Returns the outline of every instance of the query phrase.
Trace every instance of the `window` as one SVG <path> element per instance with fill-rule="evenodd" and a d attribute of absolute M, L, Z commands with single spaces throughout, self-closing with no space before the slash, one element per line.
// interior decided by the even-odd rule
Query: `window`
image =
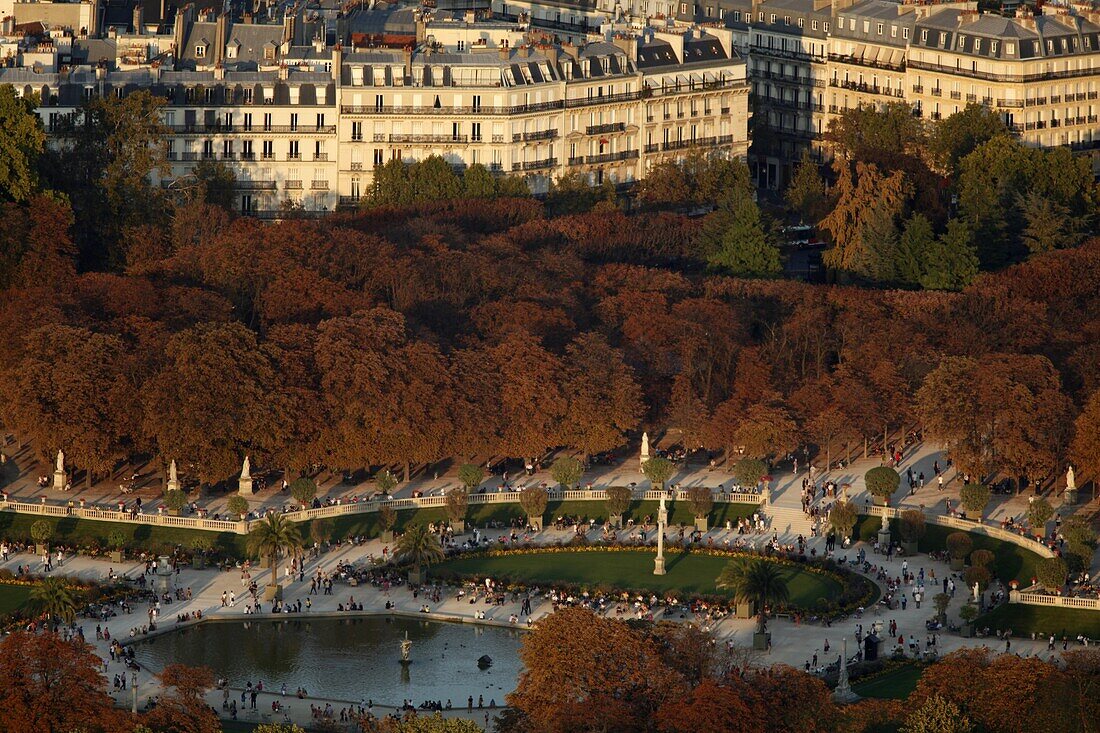
<path fill-rule="evenodd" d="M 362 128 L 362 122 L 352 122 L 351 129 L 351 141 L 362 141 L 363 137 Z"/>
<path fill-rule="evenodd" d="M 764 13 L 765 12 L 761 11 L 758 14 L 758 22 L 764 23 Z"/>
<path fill-rule="evenodd" d="M 1005 50 L 1006 54 L 1011 56 L 1015 54 L 1015 43 L 1006 43 Z"/>
<path fill-rule="evenodd" d="M 877 35 L 881 36 L 882 34 L 883 36 L 884 24 L 882 23 L 877 23 L 876 27 Z"/>
<path fill-rule="evenodd" d="M 1048 53 L 1053 53 L 1053 41 L 1051 40 L 1047 40 L 1046 45 L 1047 54 Z"/>
<path fill-rule="evenodd" d="M 481 141 L 482 137 L 481 132 L 481 123 L 472 123 L 471 128 L 471 140 L 476 142 Z"/>
<path fill-rule="evenodd" d="M 264 113 L 264 131 L 271 131 L 272 127 L 272 113 Z"/>
<path fill-rule="evenodd" d="M 687 14 L 687 4 L 685 3 L 681 3 L 680 6 L 680 13 L 683 14 Z"/>
<path fill-rule="evenodd" d="M 981 39 L 979 38 L 975 38 L 974 43 L 974 51 L 975 53 L 979 53 L 981 49 Z"/>
<path fill-rule="evenodd" d="M 206 47 L 203 45 L 197 45 L 195 48 L 195 54 L 196 58 L 205 58 Z"/>
<path fill-rule="evenodd" d="M 325 113 L 317 113 L 316 116 L 316 127 L 318 131 L 322 130 L 325 126 Z"/>
<path fill-rule="evenodd" d="M 869 34 L 870 32 L 870 21 L 865 20 L 864 22 L 863 20 L 863 33 L 865 34 Z"/>
<path fill-rule="evenodd" d="M 300 159 L 299 140 L 293 140 L 289 142 L 288 159 Z"/>
<path fill-rule="evenodd" d="M 790 26 L 791 21 L 791 17 L 789 16 L 784 16 L 784 25 L 786 26 Z"/>
<path fill-rule="evenodd" d="M 252 104 L 254 91 L 252 88 L 245 88 L 244 91 L 244 104 Z"/>
<path fill-rule="evenodd" d="M 800 18 L 798 19 L 797 20 L 797 25 L 800 29 L 804 27 L 804 19 Z"/>
<path fill-rule="evenodd" d="M 824 21 L 826 22 L 823 22 L 823 32 L 828 33 L 830 29 L 830 24 L 828 21 Z"/>
<path fill-rule="evenodd" d="M 902 29 L 903 39 L 909 39 L 909 28 L 905 27 Z"/>
<path fill-rule="evenodd" d="M 293 133 L 293 131 L 297 131 L 298 127 L 298 114 L 293 112 L 290 116 L 290 129 Z"/>
<path fill-rule="evenodd" d="M 812 30 L 817 31 L 819 27 L 819 23 L 816 19 L 811 21 L 811 26 Z"/>
<path fill-rule="evenodd" d="M 384 160 L 383 157 L 383 151 L 379 149 L 373 150 L 373 161 L 375 167 L 383 165 Z"/>
<path fill-rule="evenodd" d="M 273 60 L 275 57 L 275 47 L 270 45 L 265 47 L 264 52 L 264 56 L 265 60 Z"/>
<path fill-rule="evenodd" d="M 990 42 L 991 52 L 994 56 L 997 52 L 998 48 L 998 41 L 994 40 Z"/>
<path fill-rule="evenodd" d="M 923 42 L 927 42 L 928 36 L 928 30 L 922 30 L 921 33 L 921 41 Z"/>
<path fill-rule="evenodd" d="M 855 18 L 851 18 L 849 23 L 849 27 L 851 31 L 855 31 L 856 29 L 856 20 Z"/>
<path fill-rule="evenodd" d="M 774 25 L 777 21 L 777 15 L 773 13 L 769 15 L 769 23 Z"/>
<path fill-rule="evenodd" d="M 273 159 L 273 141 L 269 140 L 264 140 L 262 147 L 262 158 L 268 160 Z"/>
<path fill-rule="evenodd" d="M 251 131 L 252 127 L 252 113 L 244 113 L 244 131 Z"/>
<path fill-rule="evenodd" d="M 736 22 L 740 22 L 741 20 L 741 13 L 739 10 L 735 10 L 734 13 L 734 21 Z"/>
<path fill-rule="evenodd" d="M 891 25 L 891 37 L 896 39 L 897 35 L 897 26 L 893 25 Z"/>

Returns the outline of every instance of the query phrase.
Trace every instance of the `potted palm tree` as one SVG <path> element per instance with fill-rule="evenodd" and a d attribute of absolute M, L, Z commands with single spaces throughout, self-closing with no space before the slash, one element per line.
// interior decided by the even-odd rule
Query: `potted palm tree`
<path fill-rule="evenodd" d="M 776 563 L 757 558 L 738 558 L 729 561 L 716 580 L 716 586 L 721 589 L 731 590 L 738 604 L 752 604 L 756 607 L 757 629 L 753 637 L 753 645 L 755 650 L 767 650 L 770 644 L 770 634 L 766 629 L 766 611 L 767 607 L 784 603 L 789 599 L 789 591 L 783 571 Z"/>
<path fill-rule="evenodd" d="M 378 519 L 381 530 L 380 538 L 382 543 L 387 544 L 392 543 L 394 538 L 393 531 L 397 521 L 397 513 L 393 508 L 387 505 L 383 505 L 378 512 Z"/>
<path fill-rule="evenodd" d="M 630 506 L 633 496 L 629 488 L 621 486 L 613 486 L 606 489 L 606 508 L 608 512 L 611 525 L 621 529 L 623 522 L 623 515 Z"/>
<path fill-rule="evenodd" d="M 444 559 L 444 552 L 437 536 L 430 532 L 426 525 L 417 523 L 410 526 L 398 539 L 395 547 L 394 556 L 395 561 L 400 564 L 408 563 L 412 566 L 408 576 L 410 584 L 418 585 L 424 582 L 426 568 Z"/>
<path fill-rule="evenodd" d="M 278 582 L 279 559 L 283 556 L 295 556 L 301 552 L 303 541 L 297 526 L 279 513 L 269 513 L 262 522 L 255 523 L 247 538 L 247 549 L 250 554 L 266 559 L 272 568 L 271 582 L 265 587 L 264 600 L 281 599 L 283 590 Z"/>
<path fill-rule="evenodd" d="M 48 520 L 37 520 L 31 525 L 30 532 L 32 538 L 36 544 L 36 554 L 41 556 L 48 552 L 48 541 L 52 535 L 53 530 L 53 526 Z"/>
<path fill-rule="evenodd" d="M 714 499 L 711 489 L 707 487 L 694 487 L 688 490 L 688 499 L 694 515 L 695 521 L 695 529 L 701 532 L 708 532 L 708 517 L 714 505 Z"/>
<path fill-rule="evenodd" d="M 77 609 L 79 604 L 75 589 L 66 579 L 54 577 L 44 579 L 32 589 L 29 598 L 31 608 L 37 613 L 65 623 L 71 623 L 75 618 Z"/>
<path fill-rule="evenodd" d="M 108 541 L 112 550 L 110 554 L 111 561 L 115 563 L 122 563 L 123 549 L 126 537 L 124 533 L 120 530 L 113 530 L 108 537 Z"/>
<path fill-rule="evenodd" d="M 468 510 L 468 496 L 466 488 L 454 488 L 446 496 L 446 512 L 451 523 L 452 528 L 456 534 L 462 534 L 465 530 L 465 520 Z"/>

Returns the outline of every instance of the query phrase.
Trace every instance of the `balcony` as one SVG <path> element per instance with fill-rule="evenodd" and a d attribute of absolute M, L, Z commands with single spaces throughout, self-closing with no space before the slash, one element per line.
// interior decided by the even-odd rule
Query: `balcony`
<path fill-rule="evenodd" d="M 658 152 L 660 149 L 660 145 L 656 143 L 651 143 L 644 146 L 644 152 L 647 154 Z"/>
<path fill-rule="evenodd" d="M 727 115 L 731 112 L 729 107 L 722 107 L 720 110 L 720 114 L 723 115 Z"/>
<path fill-rule="evenodd" d="M 287 160 L 301 160 L 301 155 L 299 151 L 292 151 L 288 153 Z"/>
<path fill-rule="evenodd" d="M 997 99 L 996 102 L 997 106 L 1001 107 L 1005 107 L 1016 108 L 1024 107 L 1024 100 L 1004 99 Z"/>
<path fill-rule="evenodd" d="M 969 103 L 976 103 L 977 101 L 977 95 L 975 94 L 967 94 L 966 97 L 966 101 Z"/>
<path fill-rule="evenodd" d="M 862 57 L 847 56 L 839 54 L 828 54 L 828 60 L 846 64 L 887 70 L 901 72 L 905 72 L 905 64 L 892 64 L 884 62 L 868 60 Z"/>
<path fill-rule="evenodd" d="M 322 153 L 315 153 L 313 160 L 317 162 L 328 162 L 328 157 L 327 153 L 320 152 Z"/>
<path fill-rule="evenodd" d="M 173 151 L 168 151 L 166 154 L 166 159 L 170 161 L 174 161 L 178 159 L 178 154 Z"/>
<path fill-rule="evenodd" d="M 924 87 L 921 85 L 914 85 L 912 88 L 913 92 L 919 94 L 923 94 L 924 92 Z"/>
<path fill-rule="evenodd" d="M 337 206 L 340 208 L 358 208 L 360 200 L 360 197 L 356 196 L 339 196 Z"/>
<path fill-rule="evenodd" d="M 881 86 L 848 80 L 830 79 L 829 86 L 865 93 L 892 96 L 900 98 L 904 95 L 901 88 L 879 87 Z"/>
<path fill-rule="evenodd" d="M 243 191 L 276 191 L 276 182 L 271 180 L 237 180 L 235 183 L 235 189 Z"/>
<path fill-rule="evenodd" d="M 951 91 L 949 94 L 950 98 L 954 100 L 960 100 L 961 98 L 961 93 L 958 91 Z"/>
<path fill-rule="evenodd" d="M 586 135 L 594 135 L 616 133 L 625 131 L 625 122 L 618 122 L 616 123 L 611 123 L 589 126 L 586 127 Z"/>
<path fill-rule="evenodd" d="M 628 160 L 634 159 L 638 158 L 639 154 L 637 150 L 628 150 L 614 153 L 609 153 L 587 156 L 585 159 L 586 164 L 598 164 Z"/>
<path fill-rule="evenodd" d="M 318 191 L 325 191 L 329 190 L 329 184 L 327 180 L 315 180 L 311 182 L 311 190 Z"/>
<path fill-rule="evenodd" d="M 513 142 L 525 142 L 556 139 L 558 135 L 558 130 L 553 129 L 544 131 L 515 133 L 513 135 Z"/>
<path fill-rule="evenodd" d="M 1062 97 L 1059 95 L 1055 95 L 1050 97 L 1050 103 L 1053 104 L 1058 104 L 1062 102 Z"/>
<path fill-rule="evenodd" d="M 573 157 L 569 157 L 567 160 L 567 165 L 571 166 L 580 165 L 584 164 L 584 156 L 577 156 Z"/>
<path fill-rule="evenodd" d="M 245 151 L 240 154 L 240 159 L 243 160 L 250 161 L 255 160 L 255 153 L 252 151 Z"/>
<path fill-rule="evenodd" d="M 462 144 L 469 141 L 469 137 L 464 135 L 428 134 L 391 134 L 389 137 L 389 142 L 394 143 L 419 143 L 442 144 Z"/>
<path fill-rule="evenodd" d="M 181 159 L 184 161 L 195 161 L 199 159 L 199 154 L 195 152 L 183 152 Z"/>
<path fill-rule="evenodd" d="M 233 134 L 286 133 L 309 134 L 335 134 L 336 126 L 321 126 L 314 128 L 305 128 L 301 126 L 283 125 L 267 125 L 260 129 L 255 129 L 250 125 L 228 125 L 220 123 L 210 124 L 194 123 L 196 124 L 174 125 L 166 126 L 167 130 L 177 135 L 216 135 Z"/>
<path fill-rule="evenodd" d="M 936 87 L 938 88 L 933 88 L 930 92 L 932 96 L 941 97 L 943 92 L 942 88 Z"/>
<path fill-rule="evenodd" d="M 551 168 L 555 167 L 558 163 L 557 158 L 553 157 L 534 161 L 517 162 L 513 163 L 513 171 L 528 171 Z"/>
<path fill-rule="evenodd" d="M 350 170 L 355 171 L 359 171 L 363 170 L 363 163 L 358 161 L 350 163 Z"/>
<path fill-rule="evenodd" d="M 301 190 L 303 187 L 303 182 L 300 180 L 287 180 L 284 185 L 284 189 L 289 190 Z"/>

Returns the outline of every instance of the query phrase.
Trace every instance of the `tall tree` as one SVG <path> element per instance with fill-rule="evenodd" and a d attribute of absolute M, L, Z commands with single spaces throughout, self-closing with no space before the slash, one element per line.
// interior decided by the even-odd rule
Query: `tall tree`
<path fill-rule="evenodd" d="M 1100 481 L 1100 389 L 1090 396 L 1074 424 L 1074 434 L 1070 450 L 1071 459 L 1078 469 L 1083 478 Z"/>
<path fill-rule="evenodd" d="M 924 269 L 920 282 L 923 287 L 936 290 L 958 290 L 964 288 L 977 276 L 979 262 L 972 232 L 968 224 L 962 219 L 952 219 L 948 225 L 947 231 L 935 240 L 926 250 Z"/>
<path fill-rule="evenodd" d="M 1021 235 L 1022 242 L 1032 254 L 1076 246 L 1082 240 L 1084 223 L 1071 215 L 1068 207 L 1033 191 L 1016 197 L 1026 225 Z"/>
<path fill-rule="evenodd" d="M 792 177 L 784 194 L 785 201 L 790 209 L 799 216 L 800 221 L 816 224 L 823 217 L 827 204 L 825 184 L 820 174 L 819 166 L 810 156 L 808 149 L 803 155 Z"/>
<path fill-rule="evenodd" d="M 735 204 L 730 214 L 727 227 L 718 240 L 716 250 L 709 254 L 708 263 L 713 270 L 726 274 L 745 277 L 773 277 L 783 272 L 779 251 L 771 225 L 764 220 L 759 208 L 750 198 Z"/>
<path fill-rule="evenodd" d="M 179 664 L 170 664 L 157 675 L 160 683 L 166 692 L 158 696 L 157 704 L 142 720 L 153 733 L 220 733 L 222 727 L 217 715 L 205 699 L 205 695 L 214 685 L 214 673 L 207 667 L 189 667 Z"/>
<path fill-rule="evenodd" d="M 953 174 L 956 170 L 959 161 L 979 146 L 999 135 L 1008 135 L 1009 131 L 1000 115 L 987 107 L 976 103 L 968 103 L 964 109 L 931 124 L 928 136 L 928 152 L 934 166 L 945 175 Z"/>
<path fill-rule="evenodd" d="M 29 199 L 37 192 L 39 185 L 37 166 L 39 158 L 44 150 L 46 137 L 40 119 L 35 111 L 38 101 L 34 96 L 28 97 L 17 96 L 13 85 L 5 84 L 0 87 L 0 200 L 21 202 Z"/>
<path fill-rule="evenodd" d="M 565 445 L 580 451 L 586 456 L 614 449 L 625 443 L 625 434 L 636 427 L 642 413 L 642 393 L 633 376 L 633 370 L 624 362 L 621 352 L 613 348 L 597 333 L 585 333 L 575 338 L 567 348 L 563 366 L 563 392 L 566 403 L 561 439 Z"/>

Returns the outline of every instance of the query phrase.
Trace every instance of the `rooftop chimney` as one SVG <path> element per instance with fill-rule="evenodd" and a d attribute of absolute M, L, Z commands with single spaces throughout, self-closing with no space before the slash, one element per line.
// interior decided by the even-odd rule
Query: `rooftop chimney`
<path fill-rule="evenodd" d="M 143 35 L 144 31 L 144 10 L 143 6 L 139 4 L 135 4 L 133 11 L 133 32 L 137 35 Z"/>

